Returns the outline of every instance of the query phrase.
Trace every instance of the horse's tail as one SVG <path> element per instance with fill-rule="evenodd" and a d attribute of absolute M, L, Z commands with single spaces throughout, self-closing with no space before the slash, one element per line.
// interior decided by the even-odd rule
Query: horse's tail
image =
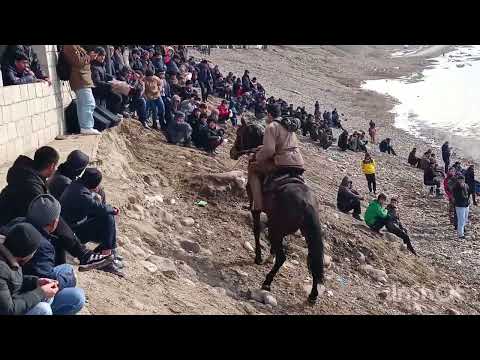
<path fill-rule="evenodd" d="M 315 278 L 321 283 L 323 283 L 324 277 L 324 271 L 323 267 L 324 259 L 324 246 L 323 242 L 324 238 L 324 233 L 321 226 L 316 208 L 310 205 L 308 205 L 305 211 L 304 221 L 303 225 L 302 232 L 306 239 L 308 250 L 308 256 L 307 260 L 308 266 L 315 280 Z"/>

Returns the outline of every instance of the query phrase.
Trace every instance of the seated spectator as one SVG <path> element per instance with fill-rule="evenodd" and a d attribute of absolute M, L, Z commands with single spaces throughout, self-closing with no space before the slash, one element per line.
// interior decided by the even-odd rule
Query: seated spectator
<path fill-rule="evenodd" d="M 213 87 L 214 92 L 218 97 L 222 98 L 226 98 L 227 94 L 227 83 L 225 79 L 221 76 L 219 78 L 215 79 Z"/>
<path fill-rule="evenodd" d="M 419 168 L 420 166 L 420 158 L 416 157 L 416 148 L 414 147 L 410 153 L 408 157 L 408 162 L 411 166 Z"/>
<path fill-rule="evenodd" d="M 440 185 L 444 178 L 444 174 L 439 168 L 436 163 L 434 159 L 430 161 L 430 166 L 424 170 L 424 185 L 430 186 L 430 194 L 433 195 L 434 187 L 436 187 L 436 195 L 440 197 L 442 194 L 440 191 Z"/>
<path fill-rule="evenodd" d="M 341 151 L 346 151 L 348 148 L 348 132 L 347 130 L 343 130 L 338 139 L 338 147 L 339 147 Z"/>
<path fill-rule="evenodd" d="M 112 85 L 108 82 L 114 79 L 112 76 L 106 73 L 105 64 L 105 49 L 99 47 L 94 50 L 97 54 L 95 60 L 92 60 L 90 64 L 93 82 L 95 86 L 92 90 L 95 101 L 97 105 L 106 105 L 106 108 L 115 114 L 121 114 L 122 96 L 112 91 Z"/>
<path fill-rule="evenodd" d="M 265 96 L 265 90 L 261 84 L 257 81 L 256 77 L 253 77 L 251 81 L 251 90 L 254 96 L 256 96 L 260 95 Z"/>
<path fill-rule="evenodd" d="M 205 113 L 201 113 L 199 108 L 198 111 L 198 120 L 190 121 L 189 123 L 192 128 L 192 140 L 194 144 L 197 148 L 203 149 L 206 147 L 205 136 L 208 132 L 208 115 Z"/>
<path fill-rule="evenodd" d="M 193 87 L 193 83 L 191 80 L 187 80 L 184 87 L 182 89 L 179 96 L 181 97 L 182 101 L 191 97 L 193 97 L 193 91 L 194 91 Z"/>
<path fill-rule="evenodd" d="M 215 81 L 219 78 L 223 77 L 223 76 L 219 69 L 218 65 L 215 65 L 212 71 L 212 76 L 214 81 Z"/>
<path fill-rule="evenodd" d="M 34 74 L 37 79 L 45 81 L 51 86 L 51 82 L 48 76 L 45 75 L 41 68 L 41 66 L 36 53 L 34 50 L 32 45 L 7 45 L 2 60 L 2 70 L 7 68 L 12 65 L 15 65 L 15 58 L 18 53 L 22 53 L 27 57 L 28 61 L 29 68 Z"/>
<path fill-rule="evenodd" d="M 5 225 L 15 218 L 26 216 L 28 208 L 32 200 L 39 195 L 48 193 L 46 179 L 50 177 L 54 174 L 59 158 L 58 152 L 55 149 L 45 146 L 38 149 L 35 153 L 33 160 L 25 156 L 20 155 L 8 171 L 7 176 L 7 185 L 0 194 L 0 226 Z M 81 262 L 79 269 L 86 270 L 97 268 L 112 262 L 112 258 L 99 255 L 93 253 L 80 243 L 70 228 L 61 217 L 55 233 L 58 239 L 56 250 L 60 255 L 63 251 L 67 251 Z M 58 264 L 65 262 L 65 257 L 57 261 Z"/>
<path fill-rule="evenodd" d="M 178 111 L 175 115 L 175 119 L 169 126 L 167 130 L 167 139 L 169 143 L 186 146 L 190 146 L 191 141 L 192 129 L 190 125 L 185 121 L 185 114 Z"/>
<path fill-rule="evenodd" d="M 387 223 L 389 219 L 388 213 L 384 206 L 387 200 L 386 194 L 380 193 L 378 198 L 372 201 L 369 205 L 365 213 L 364 219 L 367 225 L 374 231 L 379 232 Z"/>
<path fill-rule="evenodd" d="M 56 266 L 56 254 L 54 245 L 56 241 L 56 237 L 51 235 L 55 230 L 58 225 L 61 209 L 59 203 L 52 195 L 44 194 L 36 197 L 31 203 L 28 210 L 26 218 L 17 218 L 13 220 L 8 224 L 0 229 L 0 233 L 7 235 L 15 225 L 22 223 L 29 223 L 41 234 L 40 244 L 32 259 L 28 263 L 23 266 L 23 274 L 52 279 L 57 281 L 60 290 L 67 288 L 74 288 L 76 285 L 76 279 L 73 267 L 68 264 L 64 264 Z"/>
<path fill-rule="evenodd" d="M 224 123 L 230 118 L 230 111 L 228 106 L 228 102 L 226 100 L 222 100 L 221 104 L 218 107 L 218 118 L 219 122 Z"/>
<path fill-rule="evenodd" d="M 361 150 L 360 143 L 358 137 L 358 133 L 355 131 L 350 138 L 348 142 L 348 148 L 352 151 L 357 152 Z"/>
<path fill-rule="evenodd" d="M 256 118 L 260 120 L 264 118 L 267 114 L 267 104 L 265 100 L 266 99 L 264 99 L 260 101 L 255 103 L 255 107 L 254 112 Z"/>
<path fill-rule="evenodd" d="M 195 98 L 190 96 L 181 102 L 180 105 L 179 110 L 184 113 L 187 118 L 191 115 L 193 111 L 196 107 L 196 102 Z"/>
<path fill-rule="evenodd" d="M 388 204 L 386 208 L 389 218 L 388 222 L 386 226 L 388 232 L 392 233 L 402 239 L 408 250 L 412 252 L 415 255 L 417 255 L 414 249 L 411 244 L 411 241 L 409 237 L 407 229 L 403 225 L 400 220 L 397 210 L 398 200 L 395 198 L 391 198 L 389 205 Z"/>
<path fill-rule="evenodd" d="M 342 212 L 347 213 L 353 209 L 353 217 L 361 222 L 362 220 L 360 216 L 361 212 L 361 208 L 360 201 L 364 199 L 362 198 L 356 190 L 354 190 L 352 185 L 353 183 L 347 175 L 342 180 L 337 195 L 337 208 Z"/>
<path fill-rule="evenodd" d="M 84 307 L 85 297 L 83 290 L 78 288 L 59 288 L 59 282 L 53 279 L 24 275 L 21 266 L 25 266 L 32 258 L 39 247 L 42 239 L 41 235 L 31 224 L 21 223 L 13 227 L 6 236 L 4 244 L 0 244 L 0 315 L 73 315 L 77 313 Z"/>
<path fill-rule="evenodd" d="M 333 134 L 331 129 L 322 127 L 321 129 L 320 127 L 319 138 L 319 145 L 325 150 L 329 148 L 332 145 L 333 141 Z"/>
<path fill-rule="evenodd" d="M 79 150 L 74 150 L 68 155 L 67 160 L 63 163 L 59 165 L 54 175 L 49 178 L 47 182 L 47 186 L 50 194 L 52 194 L 58 201 L 68 185 L 78 178 L 88 165 L 89 161 L 88 155 Z"/>
<path fill-rule="evenodd" d="M 223 143 L 223 139 L 224 133 L 223 129 L 218 129 L 215 122 L 211 119 L 207 119 L 207 127 L 201 125 L 200 131 L 201 145 L 200 147 L 204 149 L 211 154 L 215 154 L 215 149 Z"/>
<path fill-rule="evenodd" d="M 107 256 L 113 255 L 114 262 L 100 269 L 122 277 L 125 275 L 120 270 L 123 266 L 116 251 L 117 244 L 115 216 L 119 213 L 118 209 L 108 204 L 104 204 L 98 194 L 98 190 L 102 180 L 102 174 L 97 168 L 87 168 L 79 179 L 72 182 L 65 190 L 60 199 L 62 216 L 83 243 L 94 242 L 99 244 L 94 251 L 102 255 Z"/>
<path fill-rule="evenodd" d="M 359 150 L 363 152 L 367 152 L 367 148 L 368 140 L 366 140 L 365 132 L 361 130 L 358 136 L 358 146 Z"/>
<path fill-rule="evenodd" d="M 386 152 L 395 156 L 397 155 L 391 145 L 391 139 L 389 138 L 387 138 L 380 142 L 379 147 L 380 151 L 384 153 Z"/>
<path fill-rule="evenodd" d="M 153 129 L 159 129 L 159 124 L 158 126 L 157 119 L 158 119 L 161 129 L 166 129 L 165 114 L 165 107 L 161 95 L 163 83 L 160 78 L 156 77 L 152 70 L 147 70 L 145 74 L 145 78 L 144 82 L 145 86 L 145 93 L 147 112 L 152 114 L 153 125 L 152 126 Z"/>
<path fill-rule="evenodd" d="M 3 82 L 4 86 L 25 84 L 39 82 L 42 80 L 37 79 L 34 73 L 29 68 L 28 58 L 25 54 L 21 53 L 16 53 L 14 64 L 8 65 L 3 68 L 2 69 Z"/>

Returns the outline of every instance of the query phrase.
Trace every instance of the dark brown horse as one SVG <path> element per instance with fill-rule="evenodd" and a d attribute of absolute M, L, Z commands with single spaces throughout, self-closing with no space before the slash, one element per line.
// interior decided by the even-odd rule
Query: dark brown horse
<path fill-rule="evenodd" d="M 312 289 L 308 299 L 310 303 L 315 303 L 318 296 L 317 285 L 323 283 L 323 261 L 324 249 L 323 242 L 324 234 L 318 216 L 317 201 L 309 187 L 302 183 L 288 183 L 270 196 L 265 196 L 265 211 L 268 217 L 268 235 L 271 246 L 271 253 L 275 255 L 275 262 L 273 268 L 267 275 L 262 288 L 269 291 L 274 277 L 281 267 L 286 259 L 283 243 L 283 238 L 287 235 L 295 233 L 299 228 L 306 240 L 308 248 L 307 265 L 312 274 L 313 280 Z M 230 157 L 235 160 L 245 154 L 254 152 L 257 147 L 263 144 L 263 129 L 260 125 L 251 123 L 247 124 L 243 118 L 241 127 L 238 128 L 236 140 L 230 152 Z M 255 264 L 262 264 L 260 241 L 260 211 L 252 211 L 255 242 Z M 247 183 L 247 191 L 250 202 L 250 207 L 252 210 L 252 201 L 251 192 Z"/>

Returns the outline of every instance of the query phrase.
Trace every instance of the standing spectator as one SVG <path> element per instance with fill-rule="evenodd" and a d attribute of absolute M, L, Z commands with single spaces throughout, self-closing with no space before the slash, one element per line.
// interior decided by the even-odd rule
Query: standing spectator
<path fill-rule="evenodd" d="M 159 129 L 157 122 L 157 119 L 159 119 L 161 129 L 166 129 L 165 114 L 165 107 L 161 95 L 163 84 L 160 78 L 154 75 L 153 70 L 147 70 L 145 74 L 145 96 L 147 100 L 147 112 L 152 112 L 153 125 L 152 128 L 155 129 Z"/>
<path fill-rule="evenodd" d="M 444 180 L 444 190 L 449 202 L 448 212 L 450 223 L 454 225 L 455 230 L 457 230 L 457 218 L 455 206 L 455 201 L 453 195 L 453 190 L 456 186 L 457 180 L 454 169 L 450 169 L 447 174 Z"/>
<path fill-rule="evenodd" d="M 465 181 L 469 188 L 469 197 L 471 194 L 473 202 L 473 203 L 476 207 L 478 205 L 476 199 L 476 184 L 474 170 L 474 166 L 472 163 L 467 169 L 465 173 Z"/>
<path fill-rule="evenodd" d="M 362 162 L 362 170 L 366 177 L 368 185 L 368 189 L 370 194 L 373 192 L 376 197 L 376 180 L 375 176 L 376 168 L 376 163 L 369 153 L 365 153 L 365 157 L 363 161 Z"/>
<path fill-rule="evenodd" d="M 457 182 L 453 190 L 453 194 L 455 207 L 457 218 L 457 233 L 460 239 L 465 239 L 464 229 L 468 222 L 469 208 L 469 188 L 465 181 L 465 176 L 461 175 L 457 177 Z"/>
<path fill-rule="evenodd" d="M 147 109 L 146 100 L 144 96 L 145 90 L 145 85 L 143 79 L 143 74 L 141 70 L 133 71 L 133 75 L 128 82 L 132 89 L 130 93 L 131 101 L 131 105 L 136 112 L 139 120 L 145 128 L 149 129 L 147 122 Z"/>
<path fill-rule="evenodd" d="M 442 154 L 442 158 L 444 162 L 445 166 L 445 173 L 447 173 L 449 168 L 451 152 L 451 147 L 450 149 L 449 144 L 447 140 L 442 146 L 441 148 Z"/>
<path fill-rule="evenodd" d="M 252 84 L 252 83 L 249 76 L 249 70 L 245 70 L 244 74 L 241 79 L 241 83 L 242 87 L 245 92 L 249 92 L 251 90 Z"/>
<path fill-rule="evenodd" d="M 92 80 L 94 84 L 92 91 L 94 97 L 97 105 L 105 105 L 108 110 L 115 114 L 121 114 L 122 96 L 112 91 L 112 86 L 109 81 L 113 80 L 113 76 L 107 73 L 105 67 L 105 60 L 106 52 L 102 47 L 98 47 L 94 50 L 97 55 L 95 59 L 90 62 Z"/>
<path fill-rule="evenodd" d="M 211 92 L 211 83 L 213 82 L 213 78 L 208 64 L 207 60 L 203 60 L 200 64 L 200 66 L 198 76 L 198 80 L 201 90 L 202 97 L 202 101 L 204 102 L 208 101 L 208 96 Z"/>
<path fill-rule="evenodd" d="M 23 274 L 21 266 L 25 265 L 32 259 L 40 244 L 42 236 L 31 224 L 21 223 L 13 227 L 6 237 L 4 244 L 0 244 L 0 315 L 74 315 L 81 310 L 85 302 L 85 297 L 82 289 L 70 288 L 60 290 L 56 280 Z"/>
<path fill-rule="evenodd" d="M 376 136 L 377 130 L 375 122 L 374 122 L 371 120 L 369 124 L 369 127 L 368 132 L 370 136 L 371 142 L 372 144 L 376 144 Z"/>
<path fill-rule="evenodd" d="M 37 82 L 42 80 L 37 79 L 34 73 L 29 68 L 28 58 L 25 54 L 21 53 L 16 53 L 13 64 L 5 66 L 2 70 L 3 76 L 3 81 L 5 86 L 25 84 Z"/>
<path fill-rule="evenodd" d="M 94 85 L 92 79 L 90 65 L 90 57 L 86 51 L 79 45 L 65 45 L 63 50 L 67 61 L 71 67 L 70 81 L 69 79 L 71 89 L 75 92 L 77 101 L 77 113 L 81 134 L 88 135 L 100 135 L 101 133 L 97 130 L 93 128 L 94 124 L 93 113 L 95 109 L 95 99 L 92 92 L 92 88 Z"/>

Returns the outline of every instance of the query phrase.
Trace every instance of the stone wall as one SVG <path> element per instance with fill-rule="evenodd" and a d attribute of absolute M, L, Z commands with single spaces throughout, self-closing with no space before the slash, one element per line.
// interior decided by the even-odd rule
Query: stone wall
<path fill-rule="evenodd" d="M 50 142 L 58 135 L 64 133 L 65 126 L 64 119 L 64 109 L 70 102 L 73 95 L 67 82 L 58 81 L 55 68 L 57 56 L 55 45 L 40 45 L 34 47 L 44 71 L 52 81 L 51 86 L 44 82 L 39 83 L 11 86 L 0 86 L 0 165 L 14 160 L 18 155 L 28 153 Z"/>

